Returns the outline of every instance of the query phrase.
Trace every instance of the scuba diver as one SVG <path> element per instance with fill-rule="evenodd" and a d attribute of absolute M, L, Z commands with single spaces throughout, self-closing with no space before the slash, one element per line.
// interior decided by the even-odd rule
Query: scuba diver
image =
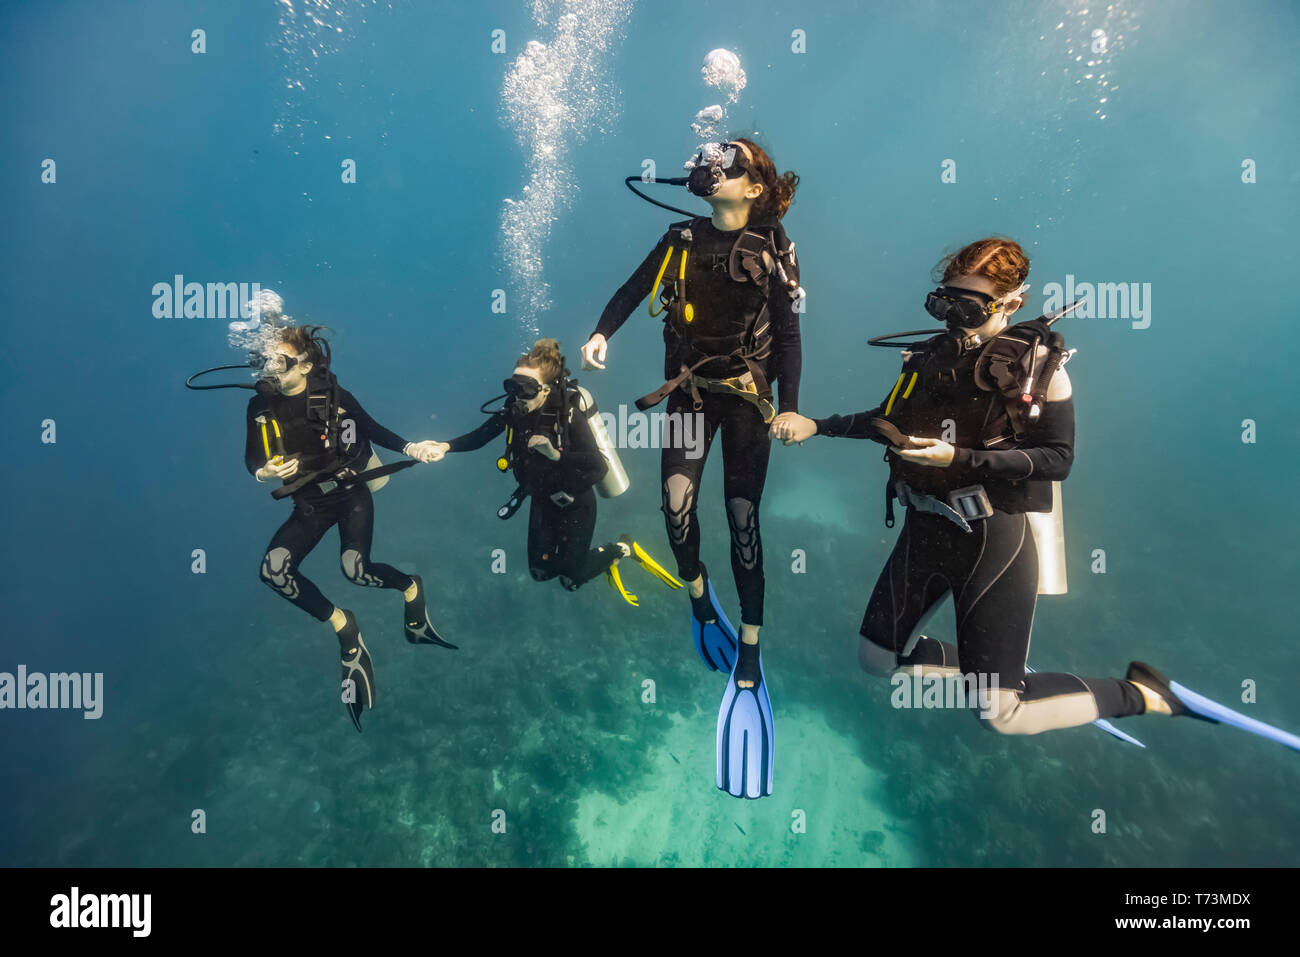
<path fill-rule="evenodd" d="M 1072 353 L 1051 324 L 1074 307 L 1012 326 L 1007 320 L 1023 305 L 1029 262 L 1021 247 L 1010 239 L 988 238 L 970 244 L 941 262 L 942 284 L 926 297 L 925 310 L 947 328 L 935 336 L 932 329 L 877 337 L 870 344 L 904 348 L 902 372 L 884 402 L 868 411 L 819 419 L 794 416 L 774 424 L 772 436 L 792 445 L 817 434 L 871 440 L 887 446 L 886 526 L 892 527 L 894 498 L 908 509 L 902 530 L 870 597 L 860 631 L 859 661 L 866 672 L 885 677 L 902 668 L 923 675 L 996 677 L 996 701 L 981 704 L 982 725 L 1004 734 L 1032 734 L 1094 722 L 1121 739 L 1141 744 L 1104 720 L 1146 713 L 1183 714 L 1240 727 L 1300 750 L 1300 738 L 1209 701 L 1141 662 L 1131 662 L 1124 680 L 1032 671 L 1026 664 L 1040 575 L 1040 552 L 1053 550 L 1030 516 L 1050 513 L 1073 464 L 1075 424 L 1071 382 L 1063 367 Z M 920 633 L 926 621 L 948 594 L 952 594 L 957 620 L 956 646 Z M 893 340 L 918 335 L 924 339 L 902 343 Z"/>
<path fill-rule="evenodd" d="M 684 586 L 658 564 L 629 535 L 591 549 L 597 511 L 596 492 L 605 497 L 619 496 L 628 488 L 629 481 L 591 395 L 571 379 L 557 340 L 540 338 L 528 353 L 519 357 L 512 376 L 504 381 L 505 395 L 488 400 L 485 406 L 505 397 L 504 407 L 490 413 L 490 418 L 473 431 L 444 443 L 432 443 L 434 462 L 449 452 L 473 452 L 505 432 L 507 449 L 497 462 L 500 471 L 512 471 L 519 485 L 508 502 L 496 512 L 501 519 L 510 519 L 531 496 L 527 545 L 530 574 L 537 582 L 557 579 L 566 590 L 575 591 L 603 571 L 609 584 L 631 605 L 639 605 L 639 598 L 625 589 L 617 566 L 620 558 L 631 558 L 673 590 Z"/>
<path fill-rule="evenodd" d="M 370 559 L 374 517 L 372 490 L 387 481 L 387 475 L 416 461 L 406 461 L 380 466 L 371 448 L 372 443 L 428 463 L 436 457 L 432 442 L 409 443 L 373 420 L 350 392 L 340 387 L 332 371 L 329 346 L 317 326 L 292 326 L 277 330 L 262 367 L 264 376 L 247 408 L 246 468 L 260 482 L 278 479 L 284 484 L 272 494 L 275 498 L 293 497 L 293 512 L 273 536 L 261 561 L 260 578 L 273 590 L 335 631 L 341 650 L 343 700 L 358 732 L 363 709 L 375 707 L 374 666 L 353 612 L 335 606 L 299 569 L 302 561 L 332 526 L 338 524 L 342 569 L 353 584 L 399 590 L 404 597 L 404 632 L 408 642 L 457 648 L 440 637 L 427 616 L 425 587 L 420 577 Z"/>
<path fill-rule="evenodd" d="M 679 577 L 690 585 L 692 635 L 698 653 L 708 668 L 730 672 L 718 722 L 718 786 L 736 796 L 755 798 L 771 793 L 773 744 L 771 706 L 763 675 L 758 638 L 763 619 L 764 579 L 759 513 L 770 451 L 769 425 L 797 414 L 802 358 L 797 303 L 803 296 L 794 249 L 781 224 L 799 181 L 793 171 L 779 175 L 769 155 L 750 139 L 707 144 L 690 164 L 687 178 L 658 181 L 684 186 L 709 204 L 713 214 L 673 223 L 631 276 L 610 299 L 582 352 L 584 365 L 604 370 L 609 340 L 648 294 L 650 316 L 664 315 L 665 384 L 635 403 L 643 411 L 667 398 L 667 419 L 661 457 L 662 507 Z M 730 533 L 731 567 L 741 603 L 740 639 L 723 612 L 701 558 L 697 495 L 710 445 L 721 430 L 725 507 Z M 670 439 L 672 423 L 680 425 L 692 414 L 702 423 L 703 454 Z M 773 406 L 772 381 L 778 385 L 779 411 Z M 643 198 L 679 213 L 639 192 L 628 177 L 627 184 Z"/>

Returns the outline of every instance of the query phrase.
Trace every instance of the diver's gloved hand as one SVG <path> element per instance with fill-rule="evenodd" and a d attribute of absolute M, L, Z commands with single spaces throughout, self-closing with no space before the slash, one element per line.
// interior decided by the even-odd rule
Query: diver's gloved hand
<path fill-rule="evenodd" d="M 604 362 L 606 357 L 608 345 L 605 335 L 595 334 L 581 349 L 582 369 L 605 369 Z"/>
<path fill-rule="evenodd" d="M 440 443 L 434 440 L 425 440 L 420 442 L 408 443 L 403 450 L 404 454 L 422 463 L 430 463 L 440 461 L 446 453 L 448 446 L 444 443 Z"/>
<path fill-rule="evenodd" d="M 776 416 L 770 427 L 770 438 L 782 440 L 785 445 L 801 443 L 816 434 L 817 430 L 815 422 L 811 419 L 794 412 L 785 412 Z"/>
<path fill-rule="evenodd" d="M 269 461 L 254 474 L 259 482 L 268 480 L 272 478 L 284 479 L 292 477 L 298 470 L 299 463 L 297 458 L 282 459 L 278 456 Z"/>
<path fill-rule="evenodd" d="M 557 461 L 560 457 L 560 453 L 554 446 L 546 436 L 534 435 L 529 439 L 528 444 L 529 449 L 542 455 L 552 461 Z"/>
<path fill-rule="evenodd" d="M 944 441 L 936 439 L 907 436 L 914 448 L 903 448 L 891 446 L 890 450 L 908 462 L 915 464 L 934 467 L 946 467 L 952 464 L 955 454 L 955 447 Z"/>

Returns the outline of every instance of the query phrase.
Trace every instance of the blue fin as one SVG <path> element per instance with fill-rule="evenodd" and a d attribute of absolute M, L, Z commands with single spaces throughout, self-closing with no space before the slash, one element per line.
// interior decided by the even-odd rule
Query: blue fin
<path fill-rule="evenodd" d="M 1189 714 L 1208 721 L 1229 725 L 1279 743 L 1294 750 L 1300 751 L 1300 736 L 1293 734 L 1240 713 L 1207 698 L 1171 680 L 1167 685 Z"/>
<path fill-rule="evenodd" d="M 1093 724 L 1112 735 L 1118 739 L 1142 748 L 1146 747 L 1142 742 L 1116 727 L 1109 721 L 1105 719 L 1097 719 Z"/>
<path fill-rule="evenodd" d="M 755 687 L 743 689 L 737 688 L 734 670 L 728 681 L 719 712 L 717 736 L 717 787 L 736 797 L 755 799 L 772 794 L 774 773 L 774 728 L 771 704 L 759 653 L 759 680 Z"/>
<path fill-rule="evenodd" d="M 1145 749 L 1145 745 L 1137 739 L 1116 727 L 1109 721 L 1105 719 L 1097 719 L 1093 724 L 1118 739 Z M 1025 669 L 1026 673 L 1035 673 L 1036 669 L 1026 665 Z"/>
<path fill-rule="evenodd" d="M 706 578 L 706 592 L 717 620 L 713 623 L 704 624 L 697 620 L 693 608 L 691 614 L 692 634 L 696 650 L 702 660 L 711 670 L 731 672 L 735 663 L 738 638 L 736 631 L 722 610 L 711 582 Z"/>

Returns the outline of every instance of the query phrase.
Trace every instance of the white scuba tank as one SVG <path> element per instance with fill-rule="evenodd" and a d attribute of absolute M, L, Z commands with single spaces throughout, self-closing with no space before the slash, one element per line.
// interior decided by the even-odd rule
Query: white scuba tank
<path fill-rule="evenodd" d="M 581 386 L 576 386 L 580 398 L 579 407 L 586 417 L 597 446 L 609 465 L 604 477 L 595 486 L 597 493 L 604 498 L 612 498 L 622 494 L 628 489 L 630 483 L 615 446 L 608 433 L 594 399 L 588 390 Z"/>
<path fill-rule="evenodd" d="M 1026 512 L 1038 552 L 1039 574 L 1038 595 L 1061 595 L 1067 593 L 1066 558 L 1064 542 L 1061 482 L 1052 482 L 1053 507 L 1050 512 Z"/>

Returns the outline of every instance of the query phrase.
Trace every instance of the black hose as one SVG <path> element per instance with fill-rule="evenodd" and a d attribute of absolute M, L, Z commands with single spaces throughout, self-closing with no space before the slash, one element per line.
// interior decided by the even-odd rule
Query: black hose
<path fill-rule="evenodd" d="M 700 213 L 685 210 L 656 200 L 643 193 L 633 185 L 633 181 L 641 181 L 642 177 L 634 175 L 625 178 L 625 184 L 636 195 L 650 203 L 661 208 L 684 215 L 691 218 L 696 218 Z M 666 185 L 683 186 L 687 183 L 687 177 L 675 177 L 673 178 L 659 178 L 648 181 Z"/>
<path fill-rule="evenodd" d="M 194 385 L 193 381 L 201 376 L 218 371 L 236 369 L 246 370 L 250 368 L 246 362 L 242 364 L 218 366 L 196 372 L 185 380 L 185 387 L 194 390 L 239 389 L 257 390 L 256 384 L 250 383 L 229 383 L 209 385 Z"/>
<path fill-rule="evenodd" d="M 890 348 L 906 348 L 923 344 L 942 332 L 941 328 L 940 329 L 916 330 L 900 332 L 873 337 L 868 340 L 868 345 L 872 346 Z M 889 341 L 903 336 L 923 336 L 923 339 L 906 342 L 895 342 Z"/>

